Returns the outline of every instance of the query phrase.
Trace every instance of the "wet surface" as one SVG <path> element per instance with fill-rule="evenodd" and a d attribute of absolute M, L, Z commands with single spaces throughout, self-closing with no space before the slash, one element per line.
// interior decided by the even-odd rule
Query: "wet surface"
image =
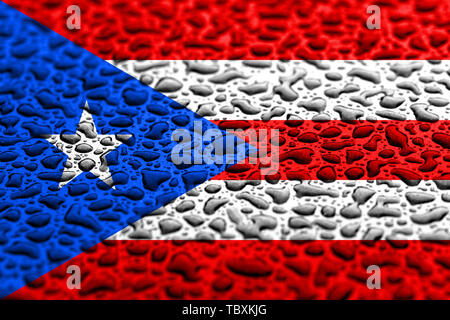
<path fill-rule="evenodd" d="M 320 160 L 326 162 L 315 173 L 316 181 L 286 181 L 280 180 L 209 181 L 168 203 L 179 195 L 170 194 L 160 197 L 157 210 L 146 202 L 137 212 L 144 217 L 109 238 L 141 241 L 106 241 L 22 289 L 15 298 L 210 298 L 353 298 L 376 297 L 402 299 L 421 298 L 448 298 L 449 248 L 449 179 L 424 181 L 397 167 L 396 177 L 402 180 L 332 181 L 340 175 L 352 180 L 370 174 L 359 153 L 347 153 L 353 143 L 383 159 L 407 159 L 417 174 L 436 170 L 435 160 L 446 162 L 442 150 L 448 149 L 448 127 L 440 128 L 437 122 L 449 119 L 449 64 L 445 61 L 237 61 L 111 61 L 146 85 L 151 85 L 179 103 L 171 104 L 159 95 L 146 96 L 147 90 L 124 90 L 115 96 L 104 87 L 117 89 L 129 80 L 118 72 L 104 70 L 72 48 L 66 51 L 59 40 L 52 43 L 66 58 L 57 61 L 44 57 L 51 66 L 48 70 L 40 64 L 9 63 L 1 66 L 2 77 L 10 82 L 1 88 L 1 95 L 11 95 L 15 101 L 31 96 L 46 110 L 39 113 L 28 100 L 16 105 L 9 99 L 1 101 L 1 162 L 21 171 L 0 175 L 2 188 L 0 244 L 5 248 L 0 261 L 12 278 L 18 269 L 27 270 L 26 282 L 69 259 L 68 248 L 85 249 L 116 231 L 103 225 L 119 220 L 127 225 L 126 214 L 161 183 L 172 191 L 176 182 L 160 169 L 148 168 L 168 144 L 157 145 L 170 130 L 160 123 L 141 132 L 146 141 L 138 151 L 136 145 L 125 145 L 107 160 L 114 170 L 122 166 L 125 173 L 115 175 L 119 191 L 112 191 L 91 177 L 84 182 L 68 184 L 61 198 L 55 195 L 65 159 L 45 141 L 30 143 L 28 137 L 53 133 L 42 126 L 43 121 L 72 131 L 60 138 L 78 144 L 74 131 L 82 108 L 71 108 L 71 98 L 81 107 L 84 101 L 78 101 L 81 90 L 89 92 L 88 98 L 99 102 L 93 113 L 109 131 L 143 126 L 139 114 L 168 118 L 184 106 L 211 120 L 337 120 L 345 122 L 359 120 L 421 120 L 427 127 L 385 127 L 380 131 L 372 124 L 361 125 L 358 130 L 323 128 L 287 135 L 301 144 L 317 143 L 327 151 Z M 304 2 L 304 6 L 276 7 L 274 3 L 230 2 L 215 6 L 206 2 L 179 4 L 166 3 L 123 10 L 125 3 L 118 1 L 82 9 L 84 29 L 70 33 L 65 27 L 67 5 L 61 2 L 17 2 L 30 14 L 103 58 L 184 59 L 387 59 L 448 58 L 445 2 L 409 2 L 383 8 L 383 23 L 390 27 L 373 32 L 364 28 L 366 5 L 359 3 L 345 11 L 342 7 Z M 365 267 L 374 264 L 382 266 L 384 291 L 367 291 Z M 83 274 L 82 291 L 67 291 L 67 264 L 80 264 Z M 50 79 L 61 95 L 60 101 L 40 87 L 28 89 L 9 80 L 24 78 L 25 82 Z M 19 61 L 35 56 L 34 46 L 19 42 L 3 53 Z M 146 241 L 152 239 L 226 239 L 214 242 Z M 355 164 L 339 174 L 330 169 L 339 161 Z M 78 205 L 69 206 L 71 198 L 90 202 L 84 213 Z M 154 106 L 163 99 L 172 108 L 170 114 Z M 40 253 L 35 243 L 52 243 L 48 251 Z M 11 234 L 11 227 L 24 222 L 19 234 Z M 31 178 L 42 170 L 60 174 L 41 174 L 37 183 Z M 92 187 L 107 194 L 104 200 L 95 196 Z M 81 243 L 81 235 L 103 234 Z M 106 24 L 93 22 L 105 16 L 114 15 Z M 79 153 L 88 152 L 90 146 L 76 145 Z M 117 11 L 121 12 L 125 23 L 116 23 Z M 128 176 L 130 169 L 139 171 L 143 176 Z M 282 239 L 295 241 L 266 242 L 257 240 Z M 79 66 L 97 76 L 84 75 Z M 120 190 L 131 183 L 143 185 Z M 15 149 L 26 152 L 23 160 Z M 89 170 L 93 163 L 84 163 L 82 167 Z M 19 256 L 32 262 L 18 262 Z M 62 125 L 57 120 L 72 119 Z M 252 239 L 248 241 L 233 241 L 229 239 Z M 364 240 L 342 242 L 337 239 Z M 101 228 L 93 219 L 102 220 Z M 28 134 L 18 136 L 20 129 Z M 11 29 L 5 28 L 6 39 Z M 298 242 L 318 239 L 326 241 Z M 141 108 L 150 99 L 155 101 Z"/>
<path fill-rule="evenodd" d="M 132 2 L 120 0 L 94 2 L 83 0 L 77 2 L 82 14 L 80 30 L 69 30 L 65 23 L 69 16 L 66 12 L 67 6 L 74 5 L 72 1 L 40 1 L 6 0 L 10 4 L 104 59 L 323 59 L 449 59 L 448 22 L 449 8 L 446 1 L 380 1 L 376 3 L 381 9 L 380 29 L 370 30 L 366 26 L 369 15 L 366 10 L 374 2 L 353 0 L 342 2 L 337 0 L 320 2 L 314 0 L 300 1 L 289 0 L 239 1 L 144 1 Z M 312 87 L 316 82 L 310 81 Z"/>
<path fill-rule="evenodd" d="M 448 279 L 450 271 L 448 246 L 441 242 L 407 241 L 316 241 L 312 242 L 292 241 L 232 241 L 107 241 L 65 264 L 9 297 L 13 299 L 222 299 L 386 299 L 449 299 L 449 284 Z M 81 290 L 67 290 L 67 269 L 69 265 L 81 266 Z M 366 280 L 374 273 L 366 268 L 374 265 L 380 266 L 381 286 L 379 290 L 367 289 Z"/>

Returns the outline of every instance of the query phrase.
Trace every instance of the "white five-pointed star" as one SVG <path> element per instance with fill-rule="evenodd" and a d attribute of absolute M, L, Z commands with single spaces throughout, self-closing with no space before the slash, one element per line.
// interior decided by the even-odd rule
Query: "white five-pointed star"
<path fill-rule="evenodd" d="M 91 172 L 108 185 L 115 189 L 106 159 L 107 154 L 121 145 L 125 141 L 131 137 L 131 135 L 123 134 L 118 134 L 102 135 L 98 134 L 93 118 L 89 111 L 88 103 L 86 102 L 75 134 L 67 134 L 51 135 L 46 138 L 53 145 L 66 154 L 68 158 L 64 165 L 64 170 L 59 185 L 60 188 L 84 172 Z"/>

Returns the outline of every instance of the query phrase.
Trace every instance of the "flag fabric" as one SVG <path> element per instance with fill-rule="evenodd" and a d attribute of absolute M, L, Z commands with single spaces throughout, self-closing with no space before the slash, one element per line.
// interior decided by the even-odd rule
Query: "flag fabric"
<path fill-rule="evenodd" d="M 222 1 L 163 2 L 81 1 L 80 30 L 67 29 L 68 2 L 5 1 L 0 14 L 2 44 L 1 131 L 1 253 L 0 261 L 1 295 L 13 299 L 393 299 L 448 299 L 450 270 L 449 233 L 450 172 L 449 81 L 448 3 L 429 1 L 414 2 L 378 1 L 381 12 L 380 29 L 368 29 L 366 8 L 372 4 L 353 1 L 301 2 L 251 1 L 247 3 Z M 200 121 L 202 130 L 215 129 L 227 138 L 229 130 L 247 145 L 243 154 L 233 142 L 232 162 L 197 163 L 187 166 L 174 164 L 169 155 L 178 144 L 170 136 L 182 127 L 194 134 L 193 121 Z M 70 266 L 78 266 L 82 275 L 79 289 L 69 286 Z M 380 268 L 380 289 L 368 285 L 372 267 Z M 264 134 L 265 145 L 250 140 L 249 133 Z"/>

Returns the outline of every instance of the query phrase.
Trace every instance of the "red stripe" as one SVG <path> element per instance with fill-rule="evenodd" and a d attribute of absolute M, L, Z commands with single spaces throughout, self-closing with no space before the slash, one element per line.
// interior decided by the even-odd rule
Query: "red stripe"
<path fill-rule="evenodd" d="M 289 1 L 267 0 L 200 0 L 190 1 L 170 0 L 164 1 L 90 0 L 46 0 L 42 1 L 24 0 L 6 0 L 6 2 L 59 33 L 105 59 L 450 59 L 448 33 L 450 24 L 449 3 L 445 1 L 431 0 L 406 1 L 396 0 L 321 0 Z M 67 7 L 76 3 L 81 8 L 81 30 L 69 30 L 66 25 Z M 381 8 L 381 30 L 369 30 L 366 25 L 368 17 L 367 7 L 376 4 Z"/>
<path fill-rule="evenodd" d="M 336 120 L 323 122 L 311 121 L 284 121 L 280 120 L 262 121 L 231 121 L 215 121 L 222 129 L 244 129 L 243 133 L 236 133 L 244 140 L 249 141 L 247 133 L 254 129 L 256 133 L 266 130 L 270 132 L 279 132 L 279 170 L 267 173 L 267 178 L 275 180 L 320 180 L 328 182 L 336 180 L 402 180 L 411 185 L 416 185 L 422 180 L 450 180 L 450 121 L 446 120 L 429 123 L 412 120 L 404 121 L 368 121 L 362 120 L 345 122 Z M 274 164 L 272 152 L 267 155 L 257 160 L 256 164 L 249 158 L 215 177 L 214 180 L 258 180 L 266 178 L 261 171 L 261 159 Z M 269 151 L 276 150 L 269 142 Z"/>
<path fill-rule="evenodd" d="M 450 299 L 450 242 L 404 241 L 317 241 L 305 242 L 283 241 L 225 240 L 208 242 L 192 241 L 161 241 L 135 240 L 129 241 L 107 241 L 78 256 L 11 295 L 8 299 L 172 299 L 176 298 L 195 299 L 411 299 Z M 81 270 L 81 289 L 68 289 L 66 284 L 69 276 L 66 272 L 69 265 L 78 265 Z M 380 266 L 381 289 L 368 289 L 367 280 L 373 273 L 366 270 L 371 264 Z"/>

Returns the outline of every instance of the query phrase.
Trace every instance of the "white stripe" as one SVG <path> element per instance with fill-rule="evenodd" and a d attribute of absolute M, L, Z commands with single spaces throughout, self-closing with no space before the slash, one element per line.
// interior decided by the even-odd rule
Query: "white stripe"
<path fill-rule="evenodd" d="M 232 191 L 227 188 L 225 181 L 208 181 L 187 194 L 180 197 L 163 209 L 158 210 L 155 215 L 146 217 L 115 235 L 110 239 L 134 239 L 138 238 L 161 239 L 194 239 L 198 238 L 217 239 L 243 239 L 247 237 L 258 239 L 392 239 L 412 239 L 449 238 L 450 215 L 441 220 L 427 224 L 417 224 L 414 219 L 416 215 L 428 213 L 435 208 L 449 208 L 448 202 L 442 200 L 443 192 L 437 189 L 433 182 L 422 181 L 418 186 L 408 187 L 400 181 L 388 181 L 384 182 L 362 181 L 349 182 L 340 180 L 328 184 L 318 181 L 301 182 L 295 181 L 281 181 L 275 185 L 263 181 L 256 185 L 247 184 L 242 190 Z M 294 188 L 299 185 L 316 187 L 335 192 L 339 196 L 297 196 Z M 410 192 L 410 197 L 417 197 L 413 192 L 426 193 L 434 198 L 432 202 L 414 205 L 407 200 L 406 194 Z M 289 199 L 281 204 L 276 204 L 268 193 L 271 188 L 285 190 Z M 206 214 L 205 205 L 209 199 L 223 200 L 227 202 L 211 214 Z M 268 208 L 260 209 L 243 198 L 243 193 L 266 203 Z M 373 194 L 367 202 L 356 206 L 354 198 L 364 193 Z M 384 206 L 384 212 L 394 213 L 399 215 L 379 217 L 374 215 L 373 208 Z M 170 225 L 180 227 L 175 231 L 163 235 L 162 230 L 167 230 Z M 211 190 L 221 188 L 217 193 L 211 193 Z M 220 225 L 224 225 L 224 231 L 218 231 Z M 184 213 L 182 208 L 192 208 Z M 202 223 L 196 227 L 194 220 Z M 391 199 L 392 203 L 384 202 Z"/>
<path fill-rule="evenodd" d="M 331 61 L 321 62 L 321 67 L 302 61 L 260 61 L 256 63 L 271 65 L 267 67 L 249 66 L 250 61 L 183 61 L 179 60 L 155 61 L 138 61 L 128 60 L 115 63 L 120 68 L 137 78 L 148 82 L 154 88 L 165 79 L 175 79 L 182 87 L 178 90 L 165 94 L 210 119 L 249 119 L 256 120 L 269 118 L 271 112 L 279 115 L 273 115 L 271 119 L 286 119 L 290 114 L 309 121 L 319 116 L 334 119 L 341 119 L 335 107 L 340 106 L 362 112 L 361 119 L 388 119 L 387 112 L 402 119 L 416 119 L 411 104 L 424 104 L 425 109 L 435 114 L 441 119 L 450 119 L 450 111 L 448 107 L 433 106 L 430 102 L 436 101 L 449 102 L 449 91 L 445 84 L 450 87 L 450 79 L 448 73 L 450 62 L 444 61 L 438 64 L 422 61 Z M 292 101 L 287 101 L 273 91 L 283 82 L 287 83 L 292 74 L 305 74 L 292 85 L 287 85 L 292 91 Z M 322 112 L 309 111 L 300 105 L 313 99 L 323 99 L 327 105 Z M 257 83 L 268 86 L 266 91 L 251 95 L 244 92 L 242 88 Z M 359 68 L 380 79 L 377 84 L 353 75 Z M 380 105 L 382 98 L 384 105 L 393 99 L 405 100 L 398 108 L 390 109 Z M 243 76 L 223 83 L 217 83 L 217 78 L 228 73 Z M 254 112 L 246 112 L 245 108 L 233 107 L 238 100 L 246 99 Z M 346 87 L 355 89 L 359 87 L 358 91 L 340 94 L 336 99 L 329 93 Z M 210 74 L 202 74 L 192 70 L 199 70 L 197 66 L 213 66 L 217 71 Z M 193 92 L 197 87 L 213 93 L 207 96 L 202 96 Z M 333 74 L 342 76 L 342 80 L 336 81 L 330 80 Z M 413 93 L 408 87 L 418 89 L 419 94 Z M 364 106 L 360 103 L 364 100 L 370 105 Z M 409 75 L 408 70 L 416 70 Z M 372 92 L 380 92 L 371 96 Z"/>

